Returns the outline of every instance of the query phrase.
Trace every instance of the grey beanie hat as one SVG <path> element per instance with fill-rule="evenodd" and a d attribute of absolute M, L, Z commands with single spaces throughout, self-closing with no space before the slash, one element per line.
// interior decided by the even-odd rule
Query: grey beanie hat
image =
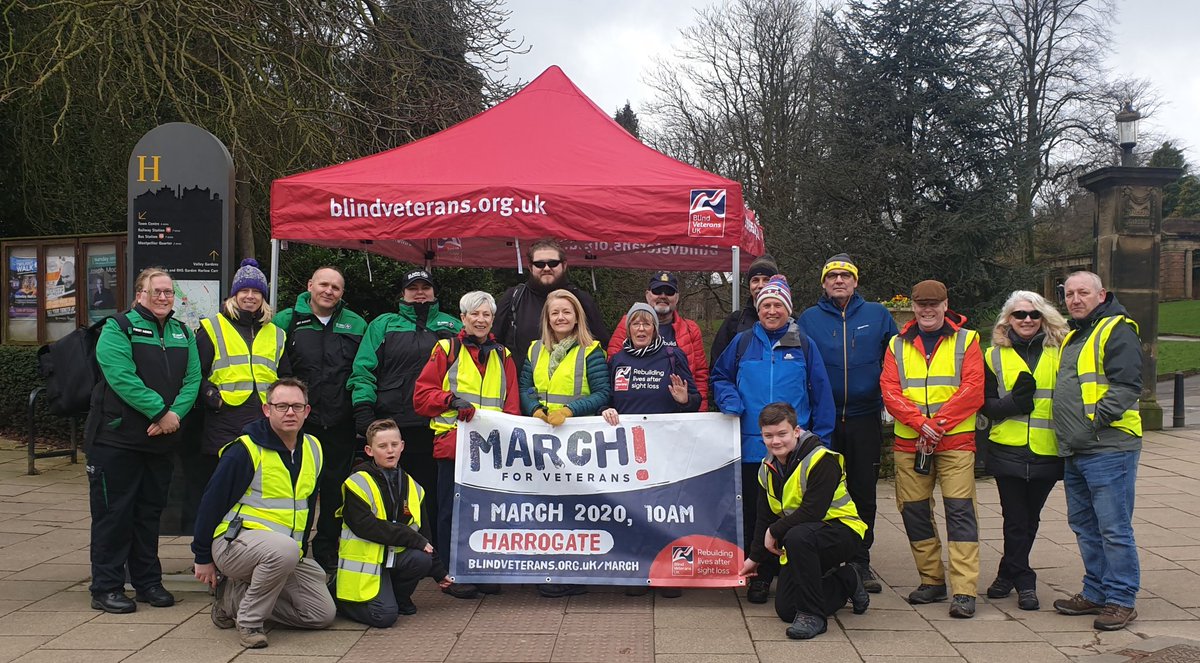
<path fill-rule="evenodd" d="M 779 272 L 778 267 L 773 257 L 768 254 L 764 254 L 753 261 L 748 269 L 747 280 L 751 279 L 757 275 L 773 276 Z"/>
<path fill-rule="evenodd" d="M 630 332 L 629 326 L 633 316 L 637 312 L 644 312 L 651 316 L 652 320 L 657 321 L 658 319 L 656 311 L 648 304 L 644 302 L 636 302 L 631 306 L 626 315 L 625 320 L 625 324 L 627 336 Z M 655 337 L 659 335 L 657 323 L 654 328 Z"/>

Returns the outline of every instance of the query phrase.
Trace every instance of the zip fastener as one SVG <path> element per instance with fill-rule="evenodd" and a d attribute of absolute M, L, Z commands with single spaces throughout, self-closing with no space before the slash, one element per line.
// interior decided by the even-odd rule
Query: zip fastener
<path fill-rule="evenodd" d="M 844 307 L 841 312 L 843 332 L 843 347 L 844 393 L 842 413 L 842 423 L 845 423 L 848 403 L 848 363 L 847 336 L 847 330 L 845 310 Z"/>

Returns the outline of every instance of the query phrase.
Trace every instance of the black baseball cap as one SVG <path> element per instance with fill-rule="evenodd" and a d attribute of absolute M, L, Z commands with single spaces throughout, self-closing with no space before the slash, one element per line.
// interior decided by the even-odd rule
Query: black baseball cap
<path fill-rule="evenodd" d="M 664 271 L 659 271 L 652 276 L 646 289 L 651 290 L 665 286 L 670 287 L 673 292 L 678 292 L 678 288 L 677 279 L 672 272 Z"/>
<path fill-rule="evenodd" d="M 423 269 L 417 269 L 407 272 L 402 279 L 401 288 L 403 289 L 408 287 L 413 283 L 417 281 L 426 281 L 431 287 L 434 286 L 434 282 L 429 272 Z"/>

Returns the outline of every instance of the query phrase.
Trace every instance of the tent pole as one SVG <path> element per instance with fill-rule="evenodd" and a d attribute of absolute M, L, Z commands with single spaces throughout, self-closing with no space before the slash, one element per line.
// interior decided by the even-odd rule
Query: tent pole
<path fill-rule="evenodd" d="M 272 237 L 271 244 L 270 288 L 270 297 L 269 302 L 273 309 L 278 310 L 277 304 L 279 275 L 280 247 L 280 241 Z"/>
<path fill-rule="evenodd" d="M 523 266 L 521 249 L 519 236 L 518 238 L 514 238 L 514 242 L 516 251 L 517 271 L 518 275 L 522 274 L 524 273 Z"/>
<path fill-rule="evenodd" d="M 740 247 L 735 245 L 732 249 L 732 263 L 731 267 L 732 271 L 731 285 L 732 289 L 732 310 L 736 311 L 740 310 L 740 300 L 739 296 L 740 286 Z"/>

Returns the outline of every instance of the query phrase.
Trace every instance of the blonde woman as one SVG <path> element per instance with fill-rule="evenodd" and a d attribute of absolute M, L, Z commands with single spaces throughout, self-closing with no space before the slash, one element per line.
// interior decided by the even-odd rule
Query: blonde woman
<path fill-rule="evenodd" d="M 1064 317 L 1042 296 L 1030 291 L 1015 291 L 1006 302 L 993 329 L 992 346 L 985 354 L 985 403 L 981 411 L 992 421 L 986 457 L 986 468 L 996 479 L 1002 509 L 1004 538 L 1003 553 L 995 579 L 987 590 L 987 597 L 994 599 L 1007 597 L 1015 587 L 1018 593 L 1018 608 L 1036 611 L 1040 606 L 1036 593 L 1036 574 L 1030 566 L 1029 557 L 1039 526 L 1041 510 L 1055 483 L 1063 477 L 1063 462 L 1058 456 L 1052 421 L 1052 400 L 1061 343 L 1068 330 Z"/>
<path fill-rule="evenodd" d="M 564 288 L 548 293 L 541 317 L 541 338 L 532 342 L 527 353 L 527 360 L 521 369 L 519 382 L 522 413 L 545 421 L 555 426 L 561 425 L 568 417 L 595 415 L 608 403 L 611 389 L 605 351 L 589 330 L 583 307 L 575 296 Z M 586 593 L 584 586 L 568 584 L 541 584 L 537 590 L 544 596 L 554 598 Z"/>
<path fill-rule="evenodd" d="M 202 320 L 196 337 L 203 378 L 199 397 L 204 406 L 204 419 L 198 463 L 205 482 L 215 469 L 219 451 L 227 444 L 240 436 L 245 425 L 263 417 L 262 405 L 266 402 L 267 390 L 278 378 L 284 357 L 285 331 L 272 323 L 273 310 L 264 297 L 268 290 L 267 279 L 254 259 L 245 259 L 235 274 L 230 297 L 225 300 L 220 313 Z"/>

